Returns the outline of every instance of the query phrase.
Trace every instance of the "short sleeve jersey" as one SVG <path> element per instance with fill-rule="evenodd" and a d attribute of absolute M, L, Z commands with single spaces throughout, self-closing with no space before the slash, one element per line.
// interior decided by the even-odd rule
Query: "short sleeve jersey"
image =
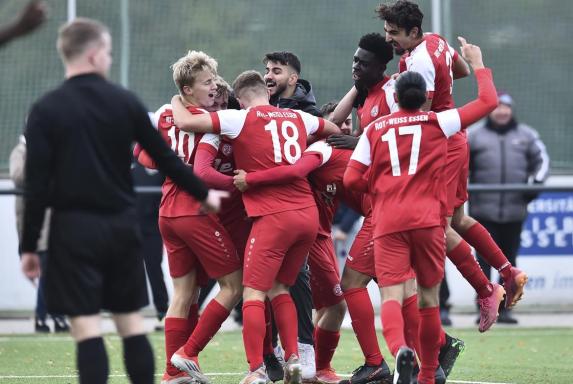
<path fill-rule="evenodd" d="M 438 113 L 421 111 L 413 113 L 400 111 L 376 120 L 366 128 L 351 158 L 351 162 L 355 161 L 371 167 L 369 177 L 369 189 L 372 193 L 373 215 L 375 225 L 374 236 L 378 237 L 390 233 L 435 226 L 444 225 L 446 216 L 446 195 L 444 170 L 446 163 L 447 138 L 462 129 L 458 110 L 454 109 Z"/>
<path fill-rule="evenodd" d="M 307 135 L 319 133 L 324 127 L 324 120 L 304 112 L 278 108 L 270 105 L 265 105 L 242 110 L 225 110 L 211 113 L 214 132 L 232 140 L 236 167 L 247 172 L 270 169 L 282 165 L 292 164 L 299 159 L 306 148 Z M 253 217 L 316 206 L 307 180 L 301 179 L 290 184 L 284 185 L 270 185 L 246 191 L 243 195 L 243 200 L 248 216 Z"/>
<path fill-rule="evenodd" d="M 340 202 L 343 202 L 352 209 L 364 216 L 368 215 L 371 208 L 370 197 L 366 194 L 346 189 L 343 184 L 343 176 L 353 151 L 345 149 L 339 149 L 331 147 L 324 141 L 318 141 L 308 147 L 303 156 L 319 155 L 321 159 L 321 166 L 315 170 L 308 176 L 315 196 L 319 212 L 319 234 L 325 236 L 330 236 L 331 234 L 334 216 Z"/>
<path fill-rule="evenodd" d="M 405 70 L 418 72 L 424 77 L 428 94 L 432 98 L 431 111 L 439 112 L 454 108 L 455 104 L 452 96 L 453 86 L 453 72 L 452 70 L 453 62 L 458 59 L 458 54 L 456 50 L 450 46 L 446 40 L 438 34 L 429 33 L 424 35 L 424 40 L 408 54 L 403 56 L 405 64 L 399 66 L 400 72 Z M 466 141 L 465 137 L 465 132 L 461 132 L 450 139 L 449 145 L 453 147 L 460 145 L 465 145 Z"/>
<path fill-rule="evenodd" d="M 394 89 L 395 81 L 385 76 L 384 79 L 369 89 L 368 94 L 362 106 L 357 109 L 357 115 L 360 120 L 360 128 L 362 129 L 376 119 L 389 114 L 398 110 L 398 106 L 394 96 L 395 94 Z"/>

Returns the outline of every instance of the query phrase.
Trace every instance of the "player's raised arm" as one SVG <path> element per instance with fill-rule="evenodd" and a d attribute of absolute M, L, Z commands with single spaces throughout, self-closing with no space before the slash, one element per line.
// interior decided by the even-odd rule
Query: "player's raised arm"
<path fill-rule="evenodd" d="M 454 52 L 452 70 L 454 80 L 466 77 L 470 74 L 470 69 L 468 64 L 455 50 Z"/>
<path fill-rule="evenodd" d="M 328 119 L 338 126 L 341 127 L 348 117 L 352 112 L 353 105 L 356 98 L 358 94 L 358 91 L 354 85 L 347 93 L 338 103 L 335 109 L 330 115 Z"/>
<path fill-rule="evenodd" d="M 194 115 L 188 111 L 183 102 L 180 95 L 174 95 L 171 101 L 171 104 L 173 113 L 174 123 L 180 130 L 188 132 L 213 132 L 213 123 L 209 114 L 198 114 Z"/>
<path fill-rule="evenodd" d="M 215 161 L 220 142 L 219 136 L 208 134 L 201 139 L 202 140 L 198 145 L 193 166 L 195 174 L 205 182 L 209 188 L 215 188 L 223 190 L 232 191 L 235 189 L 232 176 L 223 174 L 215 169 L 213 165 Z"/>

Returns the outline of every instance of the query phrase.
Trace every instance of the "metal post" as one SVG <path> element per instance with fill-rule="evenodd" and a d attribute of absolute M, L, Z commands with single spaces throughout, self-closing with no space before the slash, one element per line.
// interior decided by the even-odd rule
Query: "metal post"
<path fill-rule="evenodd" d="M 441 14 L 442 6 L 441 1 L 443 0 L 432 0 L 432 32 L 437 34 L 441 34 Z"/>
<path fill-rule="evenodd" d="M 67 21 L 69 22 L 75 19 L 77 13 L 76 0 L 68 0 L 67 3 Z"/>
<path fill-rule="evenodd" d="M 129 9 L 129 0 L 121 0 L 120 4 L 121 24 L 121 45 L 120 68 L 120 83 L 127 89 L 129 85 L 129 70 L 130 48 L 130 32 Z"/>

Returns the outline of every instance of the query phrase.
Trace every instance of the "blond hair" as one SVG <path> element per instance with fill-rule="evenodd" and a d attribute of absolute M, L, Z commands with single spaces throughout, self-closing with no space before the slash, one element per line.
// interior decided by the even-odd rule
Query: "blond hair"
<path fill-rule="evenodd" d="M 260 95 L 266 94 L 267 88 L 265 81 L 263 77 L 258 71 L 252 70 L 242 72 L 234 81 L 233 84 L 233 89 L 237 98 L 241 98 L 247 93 L 253 94 Z"/>
<path fill-rule="evenodd" d="M 88 47 L 93 44 L 103 42 L 103 34 L 109 34 L 108 28 L 103 24 L 96 20 L 85 18 L 77 18 L 61 26 L 58 32 L 57 49 L 63 60 L 68 62 L 73 60 L 85 52 Z"/>
<path fill-rule="evenodd" d="M 177 60 L 171 67 L 173 71 L 173 79 L 180 92 L 183 92 L 183 87 L 188 86 L 192 87 L 198 74 L 203 71 L 209 71 L 213 73 L 213 75 L 217 75 L 217 70 L 218 64 L 216 60 L 201 51 L 189 51 L 186 55 Z"/>

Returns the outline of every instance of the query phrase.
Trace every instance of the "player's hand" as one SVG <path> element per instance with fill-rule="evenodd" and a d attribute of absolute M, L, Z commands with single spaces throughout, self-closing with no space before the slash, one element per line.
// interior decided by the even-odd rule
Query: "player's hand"
<path fill-rule="evenodd" d="M 41 271 L 40 259 L 37 253 L 29 252 L 24 252 L 21 256 L 21 268 L 24 275 L 36 286 L 36 280 L 40 277 Z"/>
<path fill-rule="evenodd" d="M 333 240 L 336 241 L 346 241 L 348 237 L 348 234 L 344 232 L 339 229 L 338 229 L 334 232 L 333 236 Z"/>
<path fill-rule="evenodd" d="M 32 31 L 38 27 L 46 20 L 47 10 L 47 5 L 44 1 L 40 1 L 34 0 L 29 3 L 24 9 L 18 19 L 16 23 L 16 29 L 19 35 L 24 35 Z"/>
<path fill-rule="evenodd" d="M 339 134 L 335 134 L 329 136 L 326 140 L 327 144 L 333 147 L 341 149 L 354 149 L 359 141 L 358 137 L 350 135 Z"/>
<path fill-rule="evenodd" d="M 248 173 L 243 170 L 236 170 L 234 171 L 235 175 L 233 178 L 233 182 L 236 188 L 242 192 L 246 191 L 248 189 L 248 185 L 246 180 L 247 174 Z"/>
<path fill-rule="evenodd" d="M 207 197 L 201 204 L 201 211 L 205 213 L 216 213 L 220 211 L 222 200 L 229 197 L 230 193 L 226 191 L 216 190 L 210 189 L 208 193 Z"/>
<path fill-rule="evenodd" d="M 474 70 L 484 68 L 483 60 L 482 57 L 482 53 L 480 47 L 476 45 L 467 43 L 466 39 L 462 37 L 457 37 L 461 45 L 461 52 L 462 56 Z"/>

